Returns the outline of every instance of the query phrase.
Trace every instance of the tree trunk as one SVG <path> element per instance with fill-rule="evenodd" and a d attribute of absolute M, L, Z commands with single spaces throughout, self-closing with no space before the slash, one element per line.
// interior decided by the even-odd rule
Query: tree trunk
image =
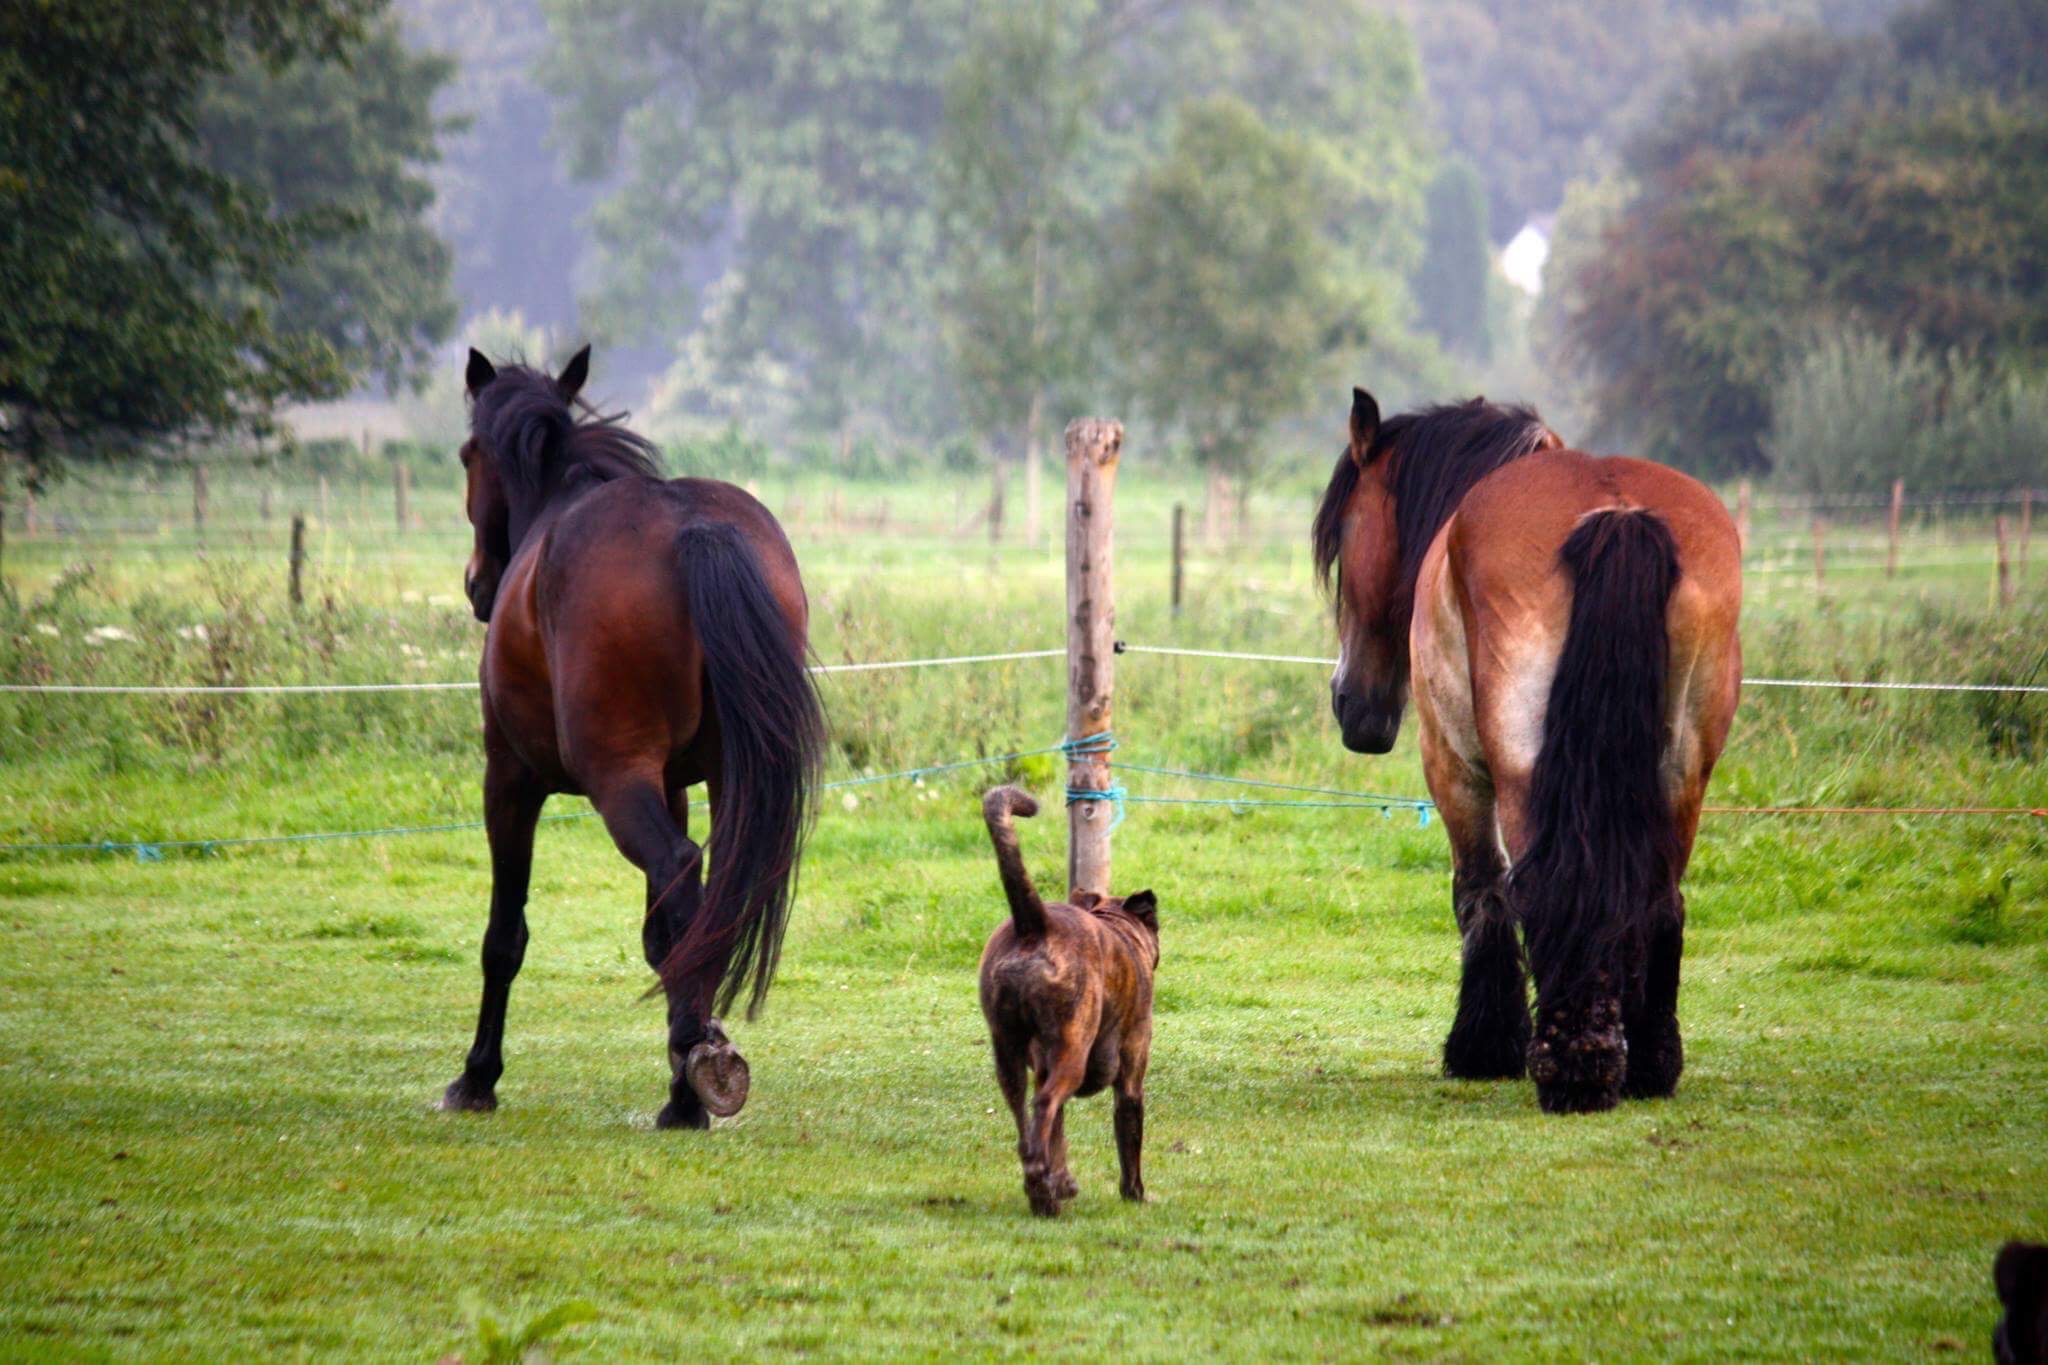
<path fill-rule="evenodd" d="M 1025 471 L 1025 541 L 1028 548 L 1035 550 L 1040 547 L 1042 506 L 1041 497 L 1042 456 L 1041 443 L 1043 412 L 1043 395 L 1034 388 L 1028 413 L 1024 449 Z"/>

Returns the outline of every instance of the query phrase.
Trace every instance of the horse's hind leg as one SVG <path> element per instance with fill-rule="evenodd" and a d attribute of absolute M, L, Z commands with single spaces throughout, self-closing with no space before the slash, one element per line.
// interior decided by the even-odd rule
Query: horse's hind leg
<path fill-rule="evenodd" d="M 1683 895 L 1673 888 L 1668 908 L 1658 915 L 1650 931 L 1642 993 L 1623 1019 L 1629 1054 L 1622 1092 L 1629 1098 L 1665 1098 L 1674 1094 L 1683 1068 L 1683 1050 L 1677 1014 L 1684 917 Z"/>
<path fill-rule="evenodd" d="M 659 971 L 695 916 L 701 893 L 701 851 L 684 833 L 686 811 L 679 793 L 673 805 L 657 781 L 630 781 L 592 797 L 616 845 L 647 877 L 643 947 L 650 966 Z M 717 1026 L 706 1018 L 709 1003 L 696 983 L 664 983 L 667 994 L 671 1075 L 670 1100 L 657 1117 L 658 1128 L 709 1128 L 711 1114 L 686 1075 L 690 1054 Z M 744 1074 L 738 1078 L 738 1094 L 744 1098 Z"/>
<path fill-rule="evenodd" d="M 488 1111 L 496 1107 L 495 1084 L 502 1073 L 502 1037 L 510 986 L 521 967 L 528 936 L 524 912 L 529 883 L 535 828 L 546 794 L 517 761 L 495 753 L 487 758 L 484 784 L 486 829 L 491 853 L 493 878 L 489 917 L 481 952 L 484 985 L 475 1039 L 462 1075 L 445 1091 L 440 1107 L 451 1110 Z"/>

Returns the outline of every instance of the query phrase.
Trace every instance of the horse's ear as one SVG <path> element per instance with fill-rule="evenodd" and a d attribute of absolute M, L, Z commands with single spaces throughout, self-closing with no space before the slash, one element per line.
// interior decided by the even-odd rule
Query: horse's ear
<path fill-rule="evenodd" d="M 468 358 L 465 379 L 467 391 L 472 398 L 496 377 L 496 372 L 490 361 L 477 349 L 471 347 Z"/>
<path fill-rule="evenodd" d="M 1362 388 L 1353 387 L 1353 404 L 1350 417 L 1350 441 L 1349 452 L 1354 463 L 1362 468 L 1371 461 L 1380 426 L 1379 408 L 1373 397 Z"/>
<path fill-rule="evenodd" d="M 557 379 L 557 386 L 565 402 L 573 402 L 586 382 L 589 370 L 590 346 L 586 344 L 569 361 Z"/>

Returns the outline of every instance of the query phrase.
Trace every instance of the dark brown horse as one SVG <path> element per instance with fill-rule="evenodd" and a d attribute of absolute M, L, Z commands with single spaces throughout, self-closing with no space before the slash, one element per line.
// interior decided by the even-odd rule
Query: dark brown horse
<path fill-rule="evenodd" d="M 1671 1095 L 1683 1065 L 1676 1010 L 1684 914 L 1679 884 L 1693 845 L 1705 787 L 1727 736 L 1740 685 L 1738 533 L 1718 498 L 1694 480 L 1656 463 L 1570 451 L 1531 411 L 1473 401 L 1380 420 L 1375 400 L 1355 389 L 1350 437 L 1315 518 L 1314 552 L 1325 582 L 1334 571 L 1341 651 L 1331 697 L 1347 748 L 1373 754 L 1391 749 L 1412 686 L 1426 780 L 1443 817 L 1454 855 L 1454 907 L 1464 944 L 1460 1006 L 1443 1054 L 1447 1073 L 1464 1078 L 1534 1077 L 1545 1110 L 1609 1109 L 1621 1098 Z M 1518 926 L 1537 989 L 1533 1036 Z"/>
<path fill-rule="evenodd" d="M 485 757 L 484 802 L 494 881 L 482 952 L 484 987 L 475 1044 L 442 1107 L 466 1110 L 494 1109 L 507 996 L 528 942 L 524 911 L 536 822 L 550 793 L 585 794 L 621 852 L 646 874 L 644 953 L 667 995 L 671 1091 L 658 1125 L 701 1128 L 745 1103 L 748 1069 L 714 1017 L 746 993 L 750 1018 L 765 997 L 774 972 L 822 752 L 824 721 L 806 666 L 807 602 L 790 545 L 772 515 L 746 491 L 718 481 L 659 478 L 650 445 L 617 424 L 576 410 L 590 355 L 585 347 L 557 378 L 519 365 L 499 369 L 473 350 L 466 370 L 473 431 L 462 450 L 474 544 L 464 583 L 476 615 L 488 624 L 481 673 Z M 704 851 L 688 837 L 687 786 L 705 781 L 711 810 L 709 882 L 699 886 Z"/>

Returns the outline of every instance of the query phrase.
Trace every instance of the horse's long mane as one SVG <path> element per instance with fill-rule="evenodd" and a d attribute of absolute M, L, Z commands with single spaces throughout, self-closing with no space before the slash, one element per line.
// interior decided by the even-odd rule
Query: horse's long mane
<path fill-rule="evenodd" d="M 1411 602 L 1422 559 L 1436 534 L 1469 490 L 1484 476 L 1503 465 L 1560 442 L 1530 405 L 1498 405 L 1477 397 L 1462 403 L 1437 405 L 1393 417 L 1380 426 L 1368 461 L 1390 458 L 1388 482 L 1394 500 L 1400 574 L 1393 602 Z M 1315 516 L 1313 531 L 1314 562 L 1319 581 L 1329 587 L 1341 545 L 1345 512 L 1363 471 L 1346 450 L 1339 458 Z"/>
<path fill-rule="evenodd" d="M 661 478 L 656 451 L 651 442 L 622 426 L 622 418 L 602 416 L 583 404 L 581 420 L 550 375 L 525 365 L 505 365 L 477 395 L 472 414 L 472 431 L 495 464 L 510 504 L 530 511 L 559 493 L 623 477 Z"/>

